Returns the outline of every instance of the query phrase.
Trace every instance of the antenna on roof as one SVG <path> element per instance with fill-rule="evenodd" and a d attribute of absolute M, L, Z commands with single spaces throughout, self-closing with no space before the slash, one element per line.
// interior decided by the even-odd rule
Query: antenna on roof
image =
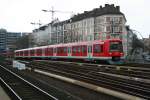
<path fill-rule="evenodd" d="M 42 9 L 44 10 L 41 11 L 47 12 L 51 12 L 52 16 L 51 14 L 52 20 L 53 22 L 54 20 L 54 13 L 58 12 L 61 13 L 71 13 L 72 15 L 73 11 L 64 11 L 54 10 L 54 9 L 53 5 L 52 8 L 49 10 Z"/>
<path fill-rule="evenodd" d="M 38 23 L 34 22 L 29 23 L 33 25 L 38 25 L 40 28 L 42 24 L 40 20 L 39 21 Z"/>

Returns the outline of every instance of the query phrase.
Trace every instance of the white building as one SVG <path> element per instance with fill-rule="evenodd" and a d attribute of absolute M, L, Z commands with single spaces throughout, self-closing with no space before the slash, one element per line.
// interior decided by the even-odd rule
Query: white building
<path fill-rule="evenodd" d="M 51 23 L 42 27 L 41 27 L 34 32 L 33 30 L 33 33 L 35 38 L 35 42 L 38 44 L 42 45 L 53 44 L 65 43 L 72 42 L 86 41 L 97 40 L 103 40 L 115 38 L 119 38 L 123 40 L 123 46 L 125 54 L 127 54 L 127 32 L 125 27 L 126 19 L 123 13 L 120 12 L 120 7 L 118 6 L 115 7 L 114 5 L 105 4 L 105 7 L 100 6 L 99 8 L 96 8 L 91 11 L 85 11 L 84 13 L 78 14 L 69 19 L 65 21 L 60 22 L 58 21 L 54 21 Z"/>

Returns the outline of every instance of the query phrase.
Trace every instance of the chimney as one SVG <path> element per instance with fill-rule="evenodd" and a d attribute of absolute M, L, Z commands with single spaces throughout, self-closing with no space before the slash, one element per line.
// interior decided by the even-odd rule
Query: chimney
<path fill-rule="evenodd" d="M 100 6 L 100 10 L 101 9 L 104 7 Z"/>
<path fill-rule="evenodd" d="M 120 11 L 120 6 L 116 6 L 117 11 Z"/>
<path fill-rule="evenodd" d="M 84 13 L 87 13 L 89 11 L 84 11 Z"/>
<path fill-rule="evenodd" d="M 105 4 L 105 7 L 109 6 L 109 4 Z"/>
<path fill-rule="evenodd" d="M 114 7 L 114 4 L 112 4 L 110 5 Z"/>

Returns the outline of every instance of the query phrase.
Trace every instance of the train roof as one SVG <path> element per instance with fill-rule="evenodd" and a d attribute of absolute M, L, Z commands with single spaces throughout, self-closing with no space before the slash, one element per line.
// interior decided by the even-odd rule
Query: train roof
<path fill-rule="evenodd" d="M 83 45 L 87 45 L 87 43 L 90 44 L 94 44 L 92 43 L 99 44 L 103 44 L 104 42 L 111 41 L 117 41 L 115 40 L 120 41 L 122 40 L 118 39 L 114 39 L 116 40 L 112 39 L 108 39 L 104 41 L 100 40 L 89 41 L 79 42 L 71 43 L 67 43 L 63 44 L 63 43 L 60 44 L 50 45 L 37 47 L 29 48 L 19 50 L 15 50 L 15 52 L 22 51 L 30 50 L 39 49 L 47 48 L 54 47 L 69 47 L 71 45 L 72 46 Z"/>

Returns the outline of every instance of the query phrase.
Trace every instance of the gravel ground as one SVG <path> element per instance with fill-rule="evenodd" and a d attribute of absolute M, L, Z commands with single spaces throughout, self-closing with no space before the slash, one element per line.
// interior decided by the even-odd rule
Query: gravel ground
<path fill-rule="evenodd" d="M 12 100 L 10 98 L 2 87 L 0 85 L 0 100 Z"/>
<path fill-rule="evenodd" d="M 28 75 L 28 76 L 33 78 L 43 83 L 48 86 L 55 88 L 60 91 L 64 92 L 72 96 L 73 97 L 77 98 L 79 100 L 120 100 L 120 99 L 104 94 L 93 91 L 92 91 L 89 89 L 79 86 L 74 85 L 60 80 L 56 79 L 43 75 L 33 72 L 29 71 L 25 70 L 27 71 L 22 71 L 23 74 Z"/>

